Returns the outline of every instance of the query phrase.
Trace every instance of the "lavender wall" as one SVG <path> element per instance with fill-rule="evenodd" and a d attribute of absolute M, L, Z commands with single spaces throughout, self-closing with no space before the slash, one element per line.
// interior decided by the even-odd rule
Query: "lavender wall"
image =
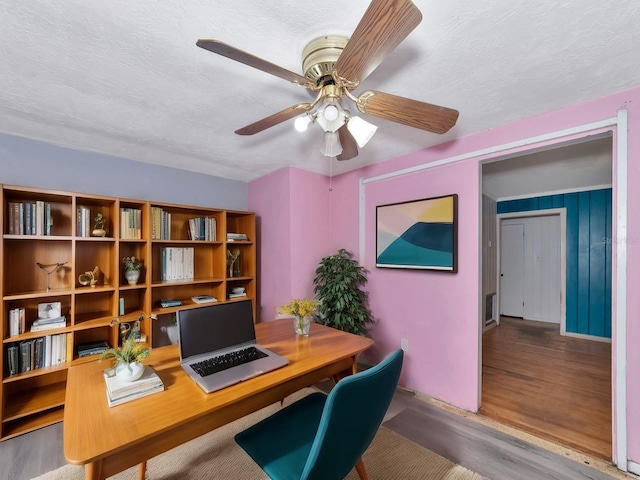
<path fill-rule="evenodd" d="M 153 200 L 161 202 L 242 210 L 247 210 L 248 187 L 246 183 L 182 170 L 153 165 L 115 157 L 69 149 L 31 140 L 0 134 L 0 183 L 11 185 L 32 187 L 144 200 Z"/>
<path fill-rule="evenodd" d="M 409 351 L 405 359 L 401 384 L 446 402 L 473 411 L 479 406 L 480 348 L 480 240 L 479 223 L 481 203 L 479 170 L 481 161 L 488 157 L 476 157 L 378 182 L 366 183 L 364 187 L 364 218 L 360 218 L 358 199 L 360 178 L 370 179 L 375 176 L 462 155 L 492 147 L 615 117 L 619 108 L 628 109 L 628 200 L 629 207 L 628 238 L 615 240 L 627 244 L 627 301 L 625 306 L 614 305 L 614 309 L 622 311 L 626 308 L 626 338 L 628 458 L 638 462 L 640 457 L 640 350 L 636 344 L 640 334 L 640 297 L 633 294 L 640 285 L 640 269 L 635 268 L 640 259 L 640 217 L 632 207 L 640 202 L 640 88 L 638 88 L 501 127 L 369 167 L 334 178 L 330 201 L 331 249 L 346 247 L 358 253 L 360 221 L 364 221 L 364 256 L 360 260 L 370 271 L 369 291 L 374 314 L 379 322 L 370 330 L 377 344 L 370 353 L 376 361 L 399 346 L 401 337 L 409 339 Z M 459 200 L 459 273 L 453 274 L 419 271 L 375 269 L 375 205 L 440 195 L 458 193 Z M 618 351 L 614 328 L 613 354 Z M 310 216 L 316 215 L 315 205 L 311 205 Z M 614 219 L 618 212 L 614 201 Z M 294 231 L 298 226 L 292 223 L 290 227 Z M 514 153 L 526 148 L 513 148 Z M 615 243 L 613 255 L 618 255 Z"/>

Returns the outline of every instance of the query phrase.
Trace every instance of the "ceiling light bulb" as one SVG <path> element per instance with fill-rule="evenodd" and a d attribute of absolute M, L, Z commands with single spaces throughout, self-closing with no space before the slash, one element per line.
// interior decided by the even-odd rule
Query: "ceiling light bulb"
<path fill-rule="evenodd" d="M 323 114 L 325 119 L 329 121 L 337 120 L 339 112 L 338 109 L 335 105 L 327 105 L 324 110 Z"/>
<path fill-rule="evenodd" d="M 353 116 L 355 117 L 351 117 L 347 123 L 347 128 L 357 143 L 360 148 L 364 147 L 368 141 L 372 138 L 378 127 L 366 121 L 359 117 Z"/>
<path fill-rule="evenodd" d="M 308 126 L 312 121 L 312 118 L 307 114 L 308 115 L 301 116 L 297 118 L 296 119 L 294 123 L 294 128 L 299 132 L 303 132 L 307 130 Z"/>
<path fill-rule="evenodd" d="M 325 132 L 321 149 L 321 153 L 325 156 L 330 157 L 335 157 L 341 153 L 342 153 L 342 146 L 340 142 L 339 135 L 337 132 Z"/>

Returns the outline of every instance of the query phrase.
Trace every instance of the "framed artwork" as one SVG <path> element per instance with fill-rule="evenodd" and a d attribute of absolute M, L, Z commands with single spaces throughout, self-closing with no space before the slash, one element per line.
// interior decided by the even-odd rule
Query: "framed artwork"
<path fill-rule="evenodd" d="M 437 270 L 457 273 L 457 194 L 413 201 L 384 205 L 376 207 L 376 267 L 393 268 Z"/>

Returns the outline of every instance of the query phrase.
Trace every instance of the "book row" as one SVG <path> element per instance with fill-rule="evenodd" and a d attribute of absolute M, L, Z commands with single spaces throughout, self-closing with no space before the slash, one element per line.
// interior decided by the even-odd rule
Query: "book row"
<path fill-rule="evenodd" d="M 171 213 L 159 207 L 151 207 L 151 217 L 152 223 L 151 240 L 171 240 Z"/>
<path fill-rule="evenodd" d="M 53 217 L 50 203 L 42 201 L 34 201 L 30 202 L 8 202 L 8 233 L 12 235 L 51 235 L 51 229 L 53 225 Z"/>
<path fill-rule="evenodd" d="M 211 217 L 198 217 L 189 219 L 189 235 L 191 240 L 210 241 L 216 241 L 217 237 L 216 233 L 217 223 L 215 218 Z"/>
<path fill-rule="evenodd" d="M 164 247 L 162 250 L 161 275 L 161 280 L 163 281 L 194 280 L 194 247 Z"/>
<path fill-rule="evenodd" d="M 140 209 L 132 208 L 120 208 L 120 238 L 125 239 L 142 239 L 142 213 Z"/>
<path fill-rule="evenodd" d="M 18 343 L 13 343 L 8 346 L 6 350 L 7 354 L 7 361 L 8 375 L 11 376 L 30 371 L 63 363 L 67 361 L 67 334 L 61 333 L 22 341 Z"/>

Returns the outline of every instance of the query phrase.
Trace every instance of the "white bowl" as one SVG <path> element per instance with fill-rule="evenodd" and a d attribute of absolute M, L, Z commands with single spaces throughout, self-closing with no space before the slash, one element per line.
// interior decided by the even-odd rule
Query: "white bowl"
<path fill-rule="evenodd" d="M 232 293 L 236 294 L 240 294 L 245 292 L 245 288 L 243 287 L 236 287 L 232 289 Z"/>

